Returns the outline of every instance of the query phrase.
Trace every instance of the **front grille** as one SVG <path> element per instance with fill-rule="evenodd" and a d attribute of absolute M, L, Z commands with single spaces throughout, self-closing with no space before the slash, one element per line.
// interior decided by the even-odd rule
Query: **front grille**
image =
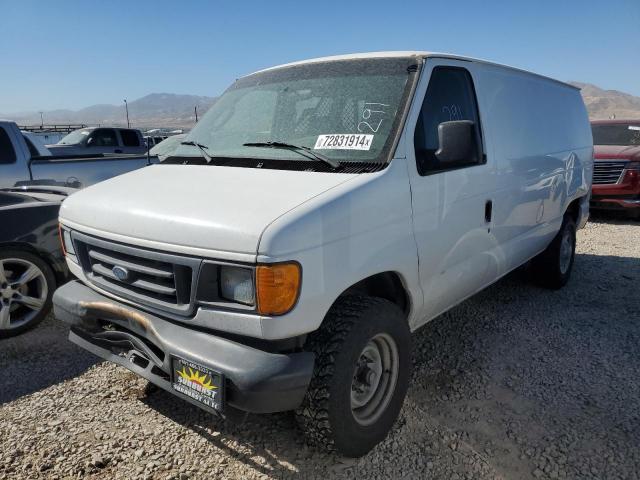
<path fill-rule="evenodd" d="M 186 314 L 191 313 L 193 302 L 193 287 L 200 260 L 153 251 L 116 243 L 74 232 L 74 242 L 85 274 L 89 280 L 97 286 L 117 295 L 143 304 L 177 313 Z M 118 271 L 127 275 L 116 276 Z"/>
<path fill-rule="evenodd" d="M 627 163 L 626 161 L 608 160 L 595 160 L 594 163 L 593 184 L 615 184 L 618 182 Z"/>

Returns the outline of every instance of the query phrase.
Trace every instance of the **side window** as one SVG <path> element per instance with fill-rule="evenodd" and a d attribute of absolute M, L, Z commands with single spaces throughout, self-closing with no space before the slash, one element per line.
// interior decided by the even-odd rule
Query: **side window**
<path fill-rule="evenodd" d="M 137 132 L 132 130 L 120 130 L 121 138 L 122 136 L 123 145 L 129 147 L 136 147 L 140 146 L 139 138 Z"/>
<path fill-rule="evenodd" d="M 459 67 L 435 67 L 432 72 L 414 134 L 414 146 L 418 170 L 421 175 L 480 164 L 484 161 L 478 110 L 472 78 L 467 70 Z M 473 122 L 472 131 L 471 147 L 468 154 L 458 161 L 443 163 L 436 154 L 440 146 L 438 128 L 441 123 L 465 120 Z"/>
<path fill-rule="evenodd" d="M 40 155 L 37 149 L 30 139 L 28 137 L 24 136 L 23 137 L 28 147 L 30 154 L 31 157 L 36 157 Z"/>
<path fill-rule="evenodd" d="M 6 131 L 2 128 L 0 128 L 0 164 L 10 164 L 16 162 L 16 154 L 14 148 Z"/>
<path fill-rule="evenodd" d="M 90 146 L 118 146 L 118 143 L 115 131 L 110 129 L 99 129 L 94 131 L 91 135 L 90 140 Z"/>

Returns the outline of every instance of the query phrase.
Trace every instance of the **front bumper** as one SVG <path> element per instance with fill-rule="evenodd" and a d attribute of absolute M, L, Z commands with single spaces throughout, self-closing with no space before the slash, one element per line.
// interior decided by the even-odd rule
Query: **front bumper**
<path fill-rule="evenodd" d="M 591 209 L 613 210 L 617 210 L 640 209 L 640 198 L 625 198 L 624 196 L 620 197 L 593 196 L 591 200 Z"/>
<path fill-rule="evenodd" d="M 55 293 L 53 299 L 55 317 L 71 325 L 69 337 L 71 341 L 102 358 L 125 367 L 167 391 L 206 410 L 210 409 L 175 390 L 171 386 L 171 357 L 176 356 L 197 362 L 223 374 L 226 380 L 224 396 L 227 404 L 244 411 L 259 413 L 268 413 L 295 409 L 301 404 L 312 375 L 314 363 L 314 354 L 309 352 L 287 353 L 270 353 L 199 330 L 188 328 L 114 300 L 100 294 L 78 281 L 72 281 L 61 287 Z"/>
<path fill-rule="evenodd" d="M 640 209 L 640 178 L 636 170 L 625 170 L 619 182 L 615 184 L 596 184 L 592 186 L 591 207 L 593 209 L 622 210 Z"/>

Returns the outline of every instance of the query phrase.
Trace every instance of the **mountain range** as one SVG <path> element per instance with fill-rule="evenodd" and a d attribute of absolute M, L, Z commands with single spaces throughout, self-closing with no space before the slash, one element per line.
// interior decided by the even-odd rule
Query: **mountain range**
<path fill-rule="evenodd" d="M 200 118 L 211 107 L 218 97 L 213 97 L 164 93 L 153 93 L 128 103 L 131 126 L 139 128 L 191 128 L 195 123 L 195 107 Z M 580 88 L 591 119 L 622 118 L 640 118 L 640 97 L 614 90 L 606 90 L 591 84 L 576 82 L 569 82 Z M 98 104 L 78 110 L 55 110 L 43 112 L 44 124 L 80 124 L 126 126 L 125 105 Z M 20 125 L 39 125 L 41 120 L 39 112 L 20 112 L 16 113 L 0 113 L 0 117 L 16 121 Z"/>
<path fill-rule="evenodd" d="M 580 89 L 586 106 L 591 119 L 606 119 L 614 117 L 621 119 L 631 118 L 636 119 L 640 118 L 640 97 L 635 96 L 615 90 L 605 90 L 597 86 L 591 84 L 576 82 L 569 82 Z"/>
<path fill-rule="evenodd" d="M 171 128 L 191 128 L 195 123 L 195 111 L 196 107 L 199 119 L 211 106 L 216 101 L 216 97 L 188 95 L 165 93 L 153 93 L 128 103 L 129 117 L 131 126 L 138 128 L 162 127 Z M 76 124 L 99 125 L 126 126 L 126 111 L 124 105 L 98 104 L 76 110 L 61 109 L 42 112 L 44 124 Z M 0 118 L 13 120 L 20 125 L 39 125 L 41 121 L 40 112 L 17 112 L 19 113 L 0 114 Z"/>

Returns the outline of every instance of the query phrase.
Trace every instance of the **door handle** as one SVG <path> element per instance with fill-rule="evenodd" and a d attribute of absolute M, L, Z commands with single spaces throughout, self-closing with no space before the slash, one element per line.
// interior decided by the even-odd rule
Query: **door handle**
<path fill-rule="evenodd" d="M 486 223 L 490 223 L 492 219 L 492 200 L 487 200 L 485 204 L 485 221 Z"/>
<path fill-rule="evenodd" d="M 122 152 L 122 150 L 120 149 L 115 149 L 115 153 L 117 153 L 121 154 Z"/>

